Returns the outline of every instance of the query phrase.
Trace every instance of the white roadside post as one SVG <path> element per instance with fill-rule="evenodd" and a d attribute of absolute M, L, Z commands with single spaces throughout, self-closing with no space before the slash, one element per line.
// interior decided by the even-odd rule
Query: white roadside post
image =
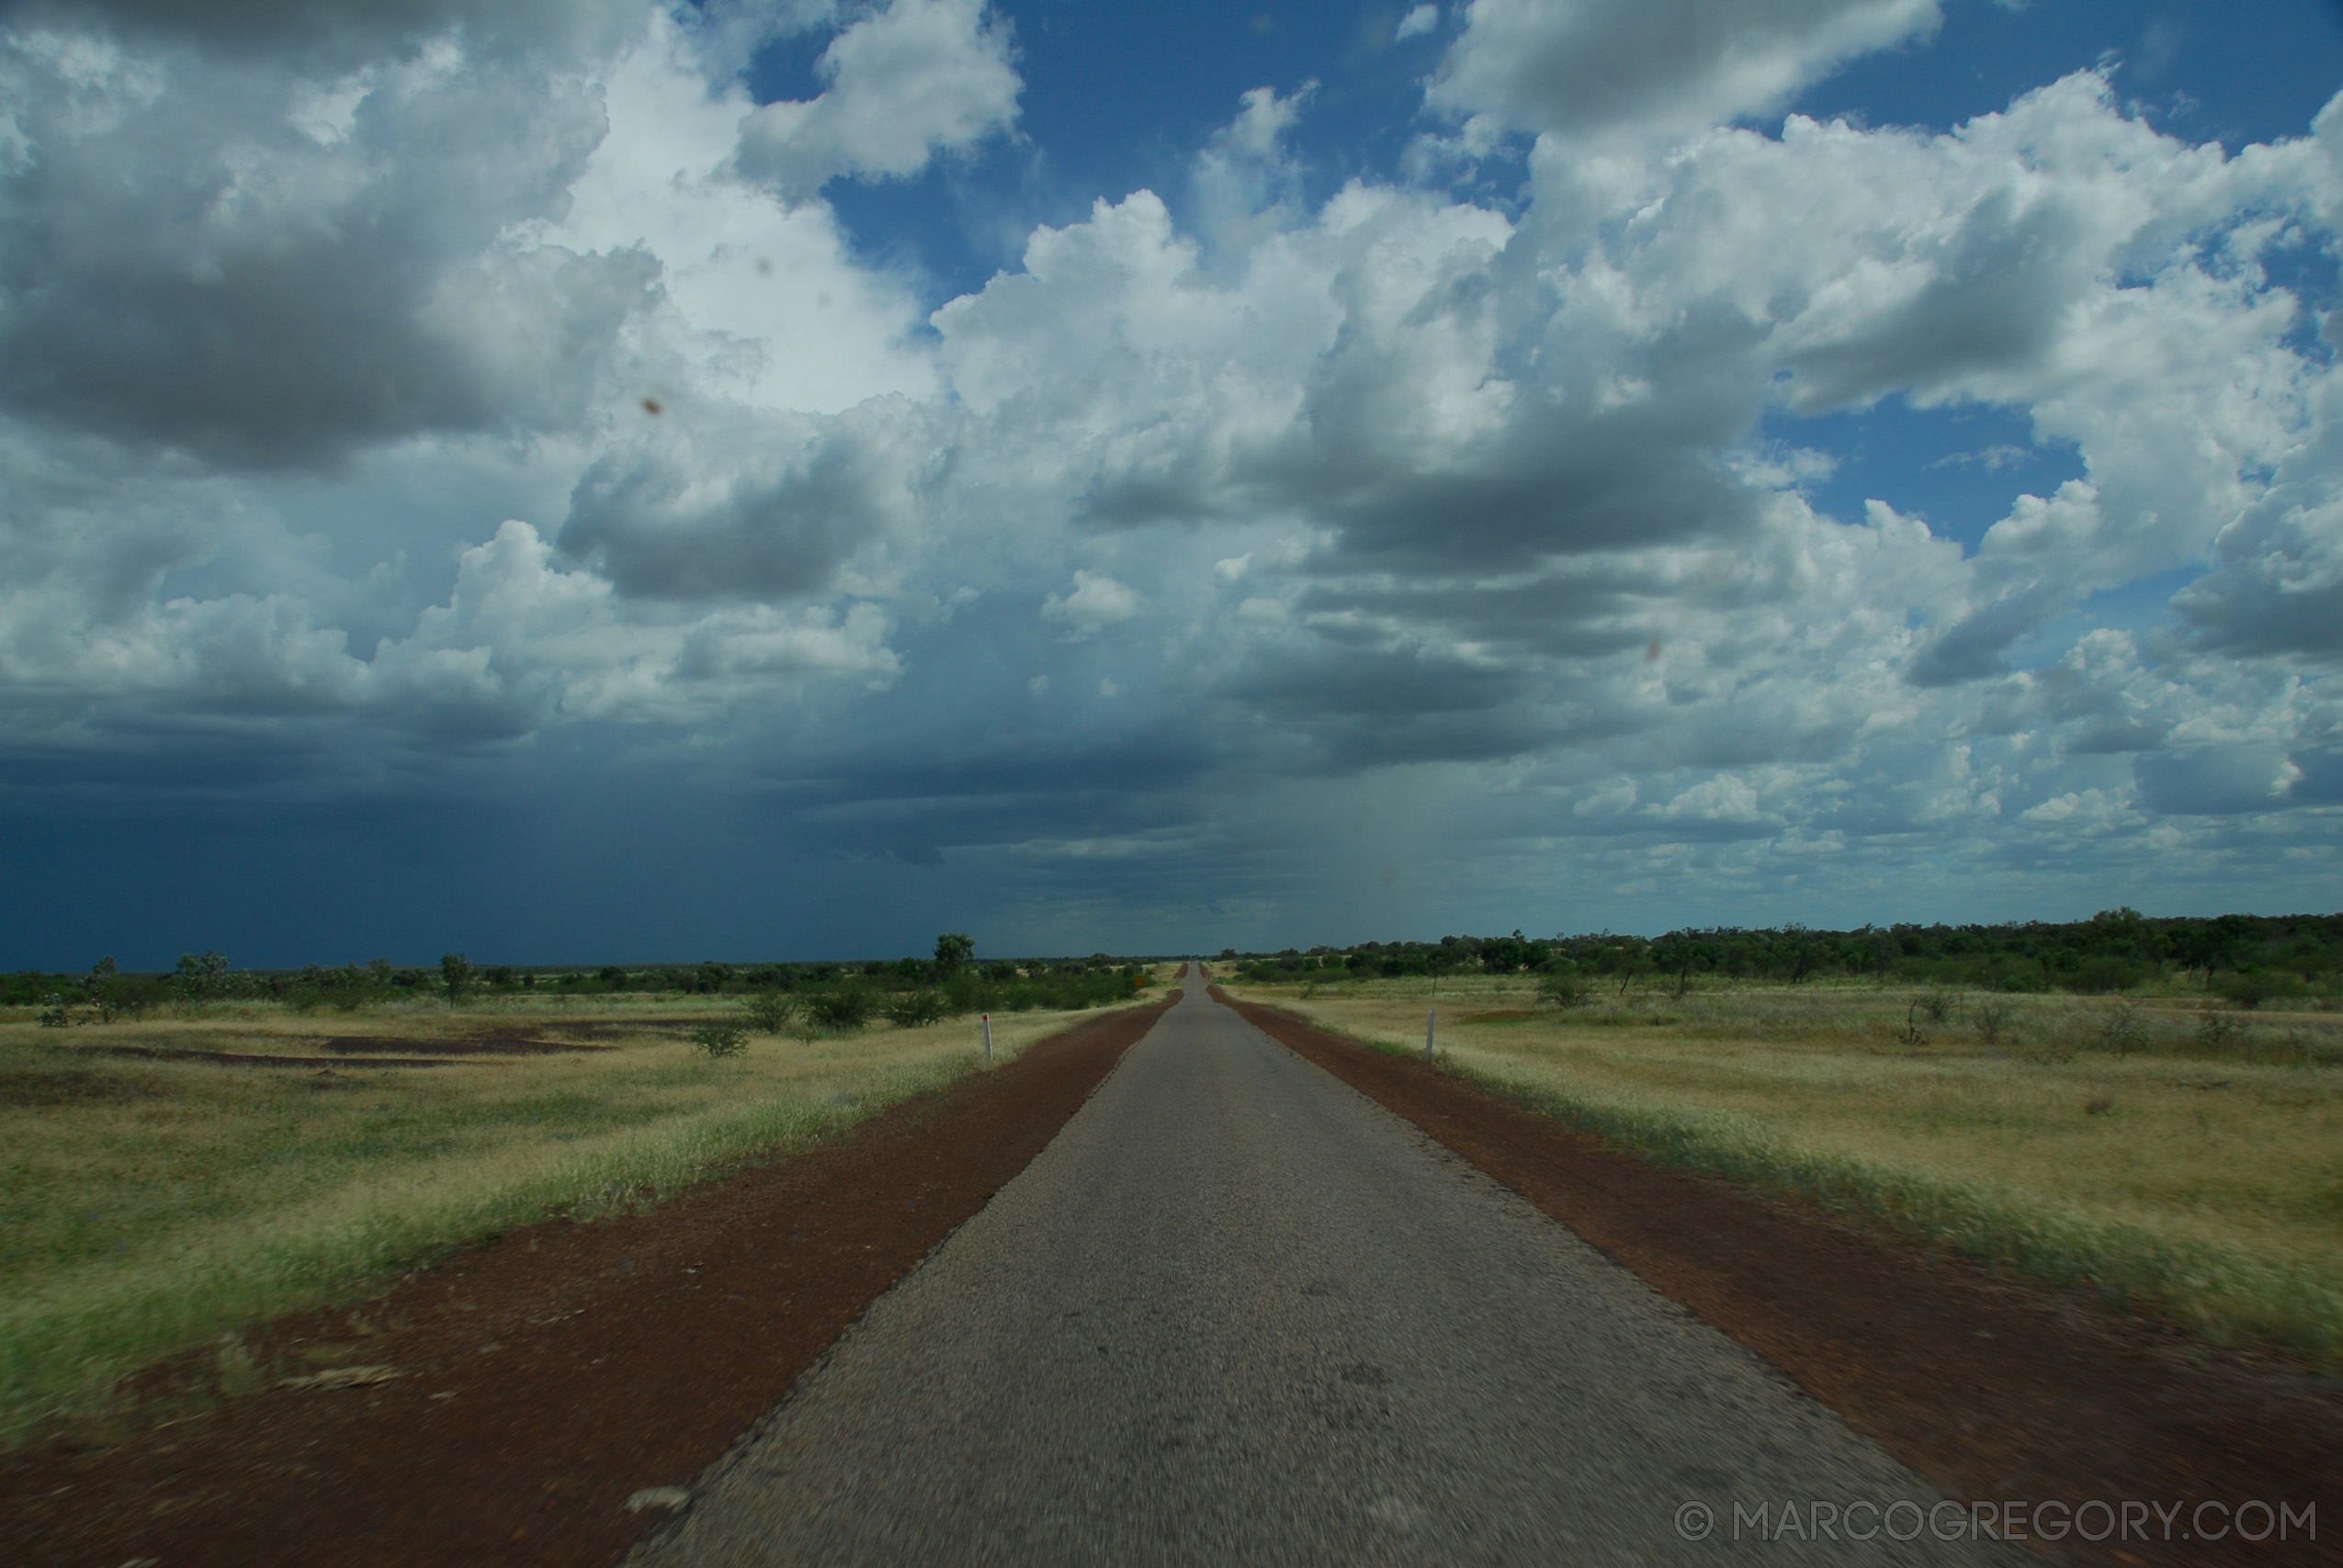
<path fill-rule="evenodd" d="M 1425 1052 L 1427 1063 L 1434 1060 L 1434 1036 L 1436 1010 L 1428 1010 Z"/>
<path fill-rule="evenodd" d="M 983 1029 L 984 1056 L 988 1065 L 992 1059 L 992 1036 L 989 1013 L 981 1015 Z"/>

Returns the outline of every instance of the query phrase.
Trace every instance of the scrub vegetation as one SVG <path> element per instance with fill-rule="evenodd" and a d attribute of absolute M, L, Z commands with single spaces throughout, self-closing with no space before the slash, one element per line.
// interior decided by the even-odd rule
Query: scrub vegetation
<path fill-rule="evenodd" d="M 1650 939 L 1605 931 L 1548 938 L 1448 936 L 1435 942 L 1408 942 L 1262 954 L 1222 951 L 1221 968 L 1252 981 L 1533 972 L 1624 996 L 1658 985 L 1682 993 L 1702 983 L 1768 981 L 1794 986 L 1858 979 L 1995 993 L 2156 994 L 2192 990 L 2251 1010 L 2267 1002 L 2337 1005 L 2343 964 L 2343 914 L 2151 919 L 2124 907 L 2079 921 L 1957 926 L 1905 924 L 1856 930 L 1687 928 Z"/>
<path fill-rule="evenodd" d="M 820 999 L 848 992 L 866 998 L 862 1016 L 888 1010 L 905 996 L 924 996 L 931 1016 L 1090 1007 L 1123 998 L 1149 984 L 1159 964 L 1108 955 L 976 962 L 972 942 L 962 933 L 945 933 L 933 959 L 738 964 L 710 960 L 693 964 L 550 966 L 477 965 L 465 953 L 449 953 L 432 967 L 400 967 L 382 958 L 330 968 L 313 964 L 298 970 L 236 969 L 217 951 L 182 956 L 169 974 L 120 973 L 110 956 L 84 975 L 28 969 L 0 976 L 0 1018 L 11 1008 L 37 1012 L 54 1026 L 137 1019 L 167 1010 L 178 1017 L 209 1004 L 273 1001 L 298 1014 L 355 1013 L 389 1004 L 435 1002 L 453 1008 L 528 1001 L 733 997 L 753 1009 L 760 998 L 778 998 L 785 1011 L 802 1014 Z"/>
<path fill-rule="evenodd" d="M 1311 975 L 1228 983 L 1232 995 L 1286 1007 L 1321 1026 L 1389 1050 L 1421 1054 L 1432 1010 L 1442 1066 L 1575 1127 L 1670 1165 L 1749 1184 L 2185 1324 L 2220 1343 L 2283 1346 L 2333 1370 L 2343 1363 L 2343 1017 L 2314 1008 L 2238 1004 L 2195 982 L 2128 996 L 2014 993 L 1847 980 L 1797 985 L 1654 975 L 1590 986 L 1573 968 L 1363 979 L 1322 964 Z"/>
<path fill-rule="evenodd" d="M 647 1204 L 698 1180 L 829 1135 L 887 1105 L 980 1069 L 980 1035 L 962 1007 L 992 1000 L 994 1059 L 1005 1061 L 1096 1007 L 1140 1000 L 1170 968 L 1123 963 L 976 966 L 965 959 L 942 973 L 860 965 L 790 965 L 789 983 L 644 991 L 520 984 L 495 968 L 433 970 L 436 988 L 361 968 L 278 988 L 220 962 L 151 979 L 155 993 L 137 1013 L 49 989 L 0 1016 L 0 1447 L 103 1427 L 122 1405 L 125 1373 L 228 1335 L 278 1313 L 345 1299 L 449 1247 L 550 1215 L 583 1220 Z M 907 1026 L 875 1024 L 886 999 L 933 998 Z M 321 1018 L 304 992 L 345 983 L 359 995 Z M 368 1066 L 383 1055 L 455 1060 L 429 1067 Z M 276 1058 L 286 1065 L 222 1065 L 220 1056 Z M 842 998 L 866 1004 L 849 1023 Z"/>

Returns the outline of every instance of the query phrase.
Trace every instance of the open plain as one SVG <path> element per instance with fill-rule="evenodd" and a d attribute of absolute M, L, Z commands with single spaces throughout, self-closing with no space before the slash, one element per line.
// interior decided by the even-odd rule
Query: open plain
<path fill-rule="evenodd" d="M 110 1445 L 27 1453 L 0 1467 L 0 1546 L 31 1564 L 521 1563 L 866 1562 L 1713 1562 L 1751 1550 L 1908 1562 L 2022 1562 L 2015 1539 L 2064 1561 L 2115 1565 L 2321 1562 L 2315 1520 L 2343 1506 L 2323 1459 L 2343 1438 L 2334 1381 L 2300 1363 L 2234 1359 L 2191 1336 L 1712 1177 L 1663 1168 L 1454 1069 L 1333 1035 L 1256 1004 L 1217 1005 L 1193 971 L 1175 1008 L 1118 1010 L 778 1158 L 661 1200 L 522 1225 L 329 1311 L 291 1314 L 239 1341 L 266 1386 L 203 1399 Z M 2042 1539 L 2009 1510 L 2074 1521 L 2088 1504 L 2230 1507 L 2265 1498 L 2295 1510 L 2284 1538 L 2209 1541 L 2167 1528 Z M 185 1358 L 149 1375 L 150 1393 L 207 1368 Z"/>
<path fill-rule="evenodd" d="M 1534 981 L 1479 976 L 1447 979 L 1235 986 L 1233 995 L 1282 1007 L 1322 1027 L 1388 1051 L 1420 1052 L 1432 1014 L 1443 1067 L 1570 1126 L 1680 1168 L 1723 1178 L 2169 1320 L 2218 1343 L 2272 1348 L 2343 1371 L 2343 1024 L 2333 1012 L 2239 1011 L 2209 998 L 2001 995 L 1875 985 L 1650 987 L 1624 995 L 1612 987 L 1570 1009 L 1542 1003 Z"/>
<path fill-rule="evenodd" d="M 639 1208 L 734 1165 L 806 1147 L 893 1103 L 947 1085 L 980 1065 L 978 1021 L 752 1038 L 739 1055 L 715 1060 L 690 1043 L 692 1028 L 738 1016 L 739 998 L 492 1001 L 466 1008 L 397 1006 L 301 1015 L 268 1004 L 214 1004 L 184 1015 L 59 1030 L 0 1023 L 0 1447 L 49 1438 L 103 1440 L 141 1418 L 125 1377 L 156 1359 L 207 1346 L 205 1382 L 228 1391 L 262 1386 L 282 1370 L 255 1367 L 241 1336 L 275 1314 L 371 1293 L 373 1280 L 447 1248 L 554 1213 L 582 1221 Z M 997 1062 L 1085 1015 L 1032 1010 L 993 1021 Z"/>

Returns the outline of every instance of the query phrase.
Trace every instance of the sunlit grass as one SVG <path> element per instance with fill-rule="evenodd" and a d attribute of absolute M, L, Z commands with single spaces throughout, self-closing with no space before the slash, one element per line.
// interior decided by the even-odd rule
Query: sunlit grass
<path fill-rule="evenodd" d="M 1666 1161 L 1798 1198 L 2188 1323 L 2219 1342 L 2270 1342 L 2343 1367 L 2343 1071 L 2314 1064 L 2336 1056 L 2336 1020 L 2316 1015 L 2254 1021 L 2263 1043 L 2250 1064 L 2234 1034 L 2204 1050 L 2191 1016 L 2145 1021 L 2145 1033 L 2109 1040 L 2113 1004 L 2072 998 L 2025 998 L 1997 1024 L 1993 1044 L 1954 1008 L 1941 1021 L 1914 1011 L 1919 992 L 1801 988 L 1604 999 L 1579 1010 L 1538 1009 L 1528 983 L 1443 980 L 1436 1000 L 1423 981 L 1353 983 L 1330 987 L 1233 986 L 1231 994 L 1282 1004 L 1329 1028 L 1396 1050 L 1421 1051 L 1427 1009 L 1438 1009 L 1438 1043 L 1447 1066 L 1567 1122 Z"/>
<path fill-rule="evenodd" d="M 264 1006 L 60 1032 L 0 1021 L 0 1435 L 1 1446 L 104 1413 L 121 1376 L 145 1363 L 283 1312 L 331 1301 L 448 1247 L 556 1213 L 583 1218 L 641 1204 L 764 1152 L 790 1149 L 981 1066 L 977 1019 L 817 1039 L 755 1035 L 743 1056 L 713 1062 L 679 1037 L 633 1024 L 590 1055 L 488 1058 L 435 1068 L 255 1068 L 91 1055 L 94 1044 L 302 1055 L 331 1034 L 399 1036 L 427 1055 L 435 1040 L 500 1032 L 558 1039 L 562 1021 L 605 1022 L 732 1008 L 666 999 L 662 1006 L 550 1004 L 451 1013 L 444 1008 L 291 1017 Z M 994 1019 L 995 1063 L 1090 1014 L 1026 1012 Z"/>

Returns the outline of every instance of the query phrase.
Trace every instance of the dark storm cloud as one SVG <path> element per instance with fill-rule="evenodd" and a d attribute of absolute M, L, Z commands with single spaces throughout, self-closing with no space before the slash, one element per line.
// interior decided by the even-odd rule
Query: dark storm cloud
<path fill-rule="evenodd" d="M 824 202 L 828 180 L 907 177 L 1013 125 L 1020 89 L 1007 27 L 973 0 L 896 0 L 840 14 L 819 99 L 753 106 L 695 8 L 123 3 L 40 15 L 77 35 L 72 59 L 0 36 L 0 718 L 20 741 L 0 795 L 135 799 L 411 795 L 459 816 L 463 784 L 538 822 L 541 931 L 594 901 L 717 937 L 733 910 L 785 907 L 800 951 L 833 951 L 853 911 L 1014 902 L 1092 910 L 1285 896 L 1364 857 L 1404 890 L 1410 860 L 1502 886 L 1699 876 L 1700 894 L 1937 872 L 1961 848 L 2104 871 L 2155 829 L 2219 852 L 2340 787 L 2320 661 L 2336 656 L 2335 457 L 2303 430 L 2332 421 L 2260 261 L 2270 212 L 2324 238 L 2336 173 L 2319 148 L 2194 149 L 2137 119 L 2088 71 L 1947 135 L 1797 121 L 1717 130 L 1853 53 L 1927 28 L 1930 0 L 1480 0 L 1436 106 L 1545 133 L 1527 159 L 1443 187 L 1484 125 L 1398 183 L 1369 172 L 1330 196 L 1280 139 L 1318 107 L 1262 90 L 1199 153 L 1190 231 L 1151 193 L 1115 193 L 922 324 L 913 288 L 869 264 L 900 206 Z M 1921 408 L 1987 402 L 2079 452 L 2091 481 L 1995 526 L 1974 553 L 1926 531 L 1927 495 L 1825 488 L 1833 468 L 1901 488 L 1919 459 L 1768 419 L 1902 397 Z M 2180 611 L 2208 658 L 2062 618 L 2204 550 L 2246 505 Z M 401 828 L 402 861 L 439 864 L 427 812 Z"/>
<path fill-rule="evenodd" d="M 639 252 L 594 256 L 499 247 L 510 226 L 557 215 L 606 126 L 598 95 L 529 61 L 468 61 L 452 67 L 395 66 L 385 74 L 302 130 L 302 82 L 264 62 L 205 62 L 179 52 L 138 67 L 157 73 L 159 92 L 123 83 L 123 99 L 105 117 L 77 107 L 86 85 L 17 61 L 8 74 L 27 94 L 16 111 L 29 153 L 0 176 L 0 402 L 28 421 L 194 453 L 215 464 L 262 467 L 329 463 L 355 446 L 434 430 L 534 429 L 575 422 L 620 321 L 647 300 L 658 266 Z"/>
<path fill-rule="evenodd" d="M 504 35 L 574 50 L 606 45 L 641 21 L 642 6 L 634 0 L 17 0 L 0 8 L 0 20 L 17 26 L 84 27 L 101 18 L 135 32 L 147 32 L 224 51 L 314 53 L 361 58 L 389 46 L 459 27 L 473 34 Z"/>
<path fill-rule="evenodd" d="M 1439 626 L 1452 636 L 1467 636 L 1493 651 L 1556 658 L 1598 658 L 1647 645 L 1652 638 L 1651 616 L 1672 586 L 1654 573 L 1623 566 L 1524 581 L 1425 578 L 1306 588 L 1295 602 L 1296 612 L 1307 619 L 1348 612 L 1375 621 Z"/>
<path fill-rule="evenodd" d="M 2314 466 L 2297 457 L 2272 488 L 2215 541 L 2214 570 L 2176 595 L 2172 603 L 2197 648 L 2238 656 L 2303 656 L 2329 662 L 2343 657 L 2343 506 L 2334 499 L 2333 481 L 2323 474 L 2296 479 L 2291 470 Z"/>
<path fill-rule="evenodd" d="M 2011 594 L 1958 620 L 1929 639 L 1908 664 L 1906 676 L 1916 685 L 1925 687 L 1953 685 L 2007 673 L 2010 668 L 2008 651 L 2066 598 L 2061 585 L 2044 584 L 2031 591 Z"/>
<path fill-rule="evenodd" d="M 1261 717 L 1289 728 L 1312 755 L 1314 770 L 1339 773 L 1406 762 L 1477 761 L 1518 755 L 1555 738 L 1554 721 L 1530 705 L 1539 684 L 1533 671 L 1502 663 L 1472 661 L 1437 648 L 1375 646 L 1381 638 L 1336 625 L 1321 626 L 1314 646 L 1263 650 L 1210 688 L 1210 697 L 1241 705 Z"/>
<path fill-rule="evenodd" d="M 1160 824 L 1163 801 L 1197 786 L 1226 760 L 1215 749 L 1182 744 L 1163 735 L 1025 736 L 1015 744 L 944 759 L 919 746 L 842 757 L 824 769 L 779 774 L 775 782 L 808 844 L 840 852 L 926 852 L 942 848 L 1125 833 Z"/>
<path fill-rule="evenodd" d="M 2056 340 L 2062 315 L 2092 281 L 2078 263 L 2088 255 L 2087 227 L 2078 215 L 2050 197 L 2029 204 L 2007 188 L 1987 191 L 1948 233 L 1925 237 L 1903 260 L 1926 269 L 1929 280 L 1914 296 L 1879 318 L 1859 321 L 1827 342 L 1791 354 L 1793 407 L 1808 412 L 1870 400 L 1907 387 L 1933 387 L 1975 372 L 2019 372 L 2040 359 Z"/>
<path fill-rule="evenodd" d="M 2271 810 L 2284 804 L 2296 772 L 2282 749 L 2265 745 L 2231 745 L 2139 754 L 2133 768 L 2143 803 L 2149 810 L 2169 814 L 2232 815 Z"/>
<path fill-rule="evenodd" d="M 119 716 L 101 733 L 35 728 L 19 716 L 0 743 L 0 794 L 20 807 L 36 805 L 51 809 L 87 809 L 104 803 L 151 805 L 159 799 L 249 799 L 314 775 L 331 759 L 338 737 L 291 732 L 280 725 L 192 722 L 159 712 L 144 716 Z M 158 751 L 173 758 L 168 780 L 157 780 L 155 760 Z"/>
<path fill-rule="evenodd" d="M 574 558 L 599 556 L 610 579 L 629 595 L 674 600 L 779 599 L 825 589 L 848 558 L 911 526 L 917 515 L 918 495 L 939 455 L 922 412 L 899 398 L 872 400 L 834 418 L 745 418 L 719 410 L 680 408 L 657 415 L 661 428 L 640 445 L 601 457 L 579 481 L 559 544 Z"/>

